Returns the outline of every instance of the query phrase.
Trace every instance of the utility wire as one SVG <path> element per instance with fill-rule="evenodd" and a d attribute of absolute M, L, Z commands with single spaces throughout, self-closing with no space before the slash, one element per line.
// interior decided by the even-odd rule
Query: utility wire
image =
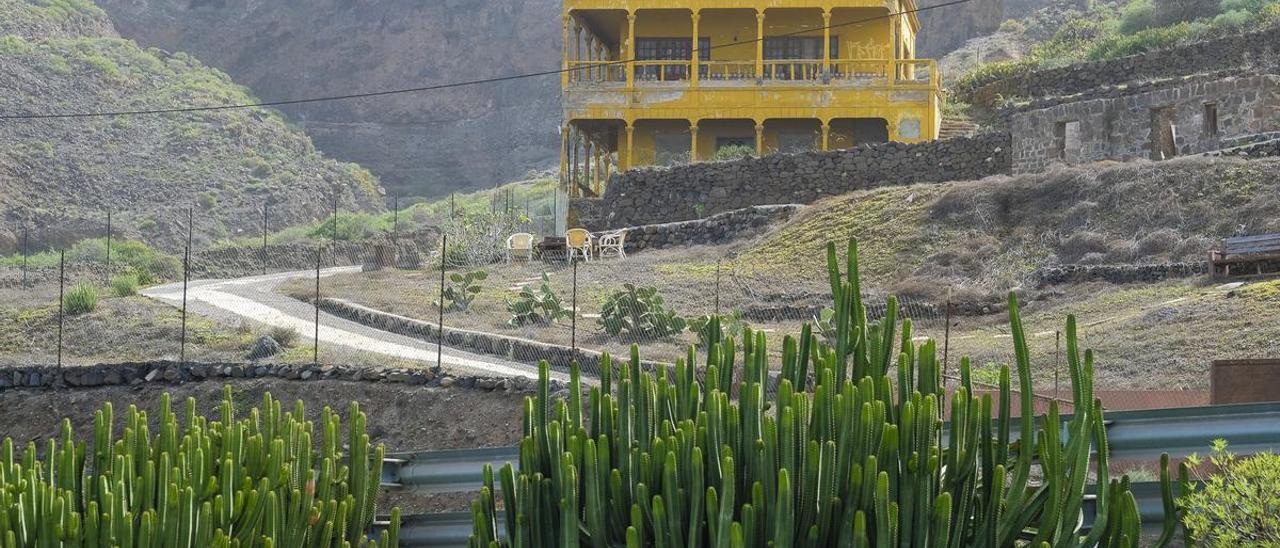
<path fill-rule="evenodd" d="M 575 67 L 454 82 L 418 87 L 328 96 L 236 104 L 115 111 L 58 113 L 50 114 L 0 114 L 0 121 L 13 120 L 66 119 L 163 114 L 274 107 L 323 102 L 379 97 L 473 86 L 553 75 L 637 62 L 636 58 L 594 63 L 588 66 Z M 884 14 L 847 22 L 799 30 L 768 37 L 772 38 L 793 36 L 818 31 L 850 26 L 893 17 L 918 13 L 967 3 L 973 0 L 950 0 L 936 5 Z M 709 46 L 706 51 L 721 48 L 751 44 L 764 41 L 766 37 L 761 36 L 748 40 L 741 40 Z M 692 54 L 697 55 L 704 51 L 693 44 Z"/>

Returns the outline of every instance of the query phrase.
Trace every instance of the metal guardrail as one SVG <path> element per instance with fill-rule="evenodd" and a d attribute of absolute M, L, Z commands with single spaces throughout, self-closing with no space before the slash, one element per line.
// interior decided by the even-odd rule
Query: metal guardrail
<path fill-rule="evenodd" d="M 1150 410 L 1113 412 L 1106 415 L 1111 462 L 1156 462 L 1163 452 L 1174 458 L 1182 458 L 1192 453 L 1208 453 L 1213 439 L 1226 439 L 1233 452 L 1243 455 L 1266 451 L 1280 451 L 1280 402 Z M 455 493 L 477 491 L 481 485 L 483 464 L 490 463 L 496 468 L 518 459 L 518 447 L 499 447 L 493 448 L 414 452 L 394 454 L 385 459 L 382 484 L 387 487 L 411 489 L 419 493 Z M 470 533 L 471 517 L 469 512 L 411 515 L 404 518 L 401 528 L 401 546 L 464 546 Z M 1164 516 L 1159 483 L 1135 483 L 1132 487 L 1145 526 L 1158 525 Z M 1093 521 L 1088 504 L 1085 518 L 1087 523 Z"/>

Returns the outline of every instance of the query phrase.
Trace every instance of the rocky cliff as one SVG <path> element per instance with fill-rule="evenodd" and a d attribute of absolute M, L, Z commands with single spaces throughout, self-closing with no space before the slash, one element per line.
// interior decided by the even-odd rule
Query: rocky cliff
<path fill-rule="evenodd" d="M 289 127 L 279 115 L 263 108 L 133 116 L 0 121 L 0 255 L 15 252 L 21 232 L 28 229 L 33 249 L 64 246 L 83 238 L 102 235 L 107 210 L 112 211 L 116 236 L 140 238 L 170 250 L 180 249 L 185 238 L 187 209 L 194 207 L 196 244 L 258 230 L 260 205 L 270 199 L 275 226 L 312 221 L 328 214 L 331 192 L 339 191 L 345 209 L 376 210 L 383 208 L 382 190 L 373 175 L 358 166 L 325 158 L 302 132 Z M 208 68 L 188 54 L 141 48 L 132 41 L 119 38 L 105 14 L 86 0 L 0 0 L 0 112 L 6 115 L 153 109 L 252 102 L 257 100 L 223 73 Z"/>
<path fill-rule="evenodd" d="M 559 68 L 560 56 L 559 0 L 379 0 L 276 0 L 96 0 L 114 18 L 121 34 L 147 45 L 190 52 L 204 62 L 224 70 L 268 100 L 414 87 Z M 303 127 L 327 154 L 363 165 L 376 173 L 391 192 L 438 196 L 456 189 L 488 186 L 523 175 L 528 170 L 556 164 L 559 77 L 549 76 L 502 83 L 358 100 L 317 103 L 284 108 L 291 122 Z"/>

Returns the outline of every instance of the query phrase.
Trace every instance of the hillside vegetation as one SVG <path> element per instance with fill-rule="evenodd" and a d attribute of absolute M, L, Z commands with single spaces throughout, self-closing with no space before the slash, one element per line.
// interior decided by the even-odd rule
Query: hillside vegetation
<path fill-rule="evenodd" d="M 185 239 L 187 207 L 195 208 L 197 244 L 257 230 L 263 201 L 272 203 L 272 222 L 282 225 L 306 222 L 324 216 L 338 190 L 345 210 L 381 210 L 381 189 L 377 180 L 361 167 L 324 158 L 306 135 L 289 127 L 279 115 L 263 108 L 133 116 L 4 121 L 0 130 L 0 220 L 0 253 L 13 253 L 23 227 L 29 227 L 34 248 L 65 246 L 85 237 L 102 235 L 106 210 L 113 210 L 115 233 L 177 250 Z M 118 38 L 104 13 L 85 0 L 0 0 L 0 113 L 7 115 L 154 109 L 256 102 L 256 98 L 221 72 L 206 67 L 189 55 L 139 47 L 135 42 Z"/>
<path fill-rule="evenodd" d="M 996 293 L 1026 284 L 1035 268 L 1059 264 L 1148 263 L 1201 260 L 1217 239 L 1230 235 L 1280 232 L 1280 186 L 1274 177 L 1280 161 L 1189 158 L 1159 163 L 1100 164 L 1033 175 L 860 191 L 820 202 L 745 250 L 740 258 L 740 268 L 764 274 L 773 271 L 819 279 L 825 242 L 852 235 L 861 241 L 863 275 L 874 284 L 902 293 L 935 299 L 945 295 L 947 288 L 967 288 Z"/>

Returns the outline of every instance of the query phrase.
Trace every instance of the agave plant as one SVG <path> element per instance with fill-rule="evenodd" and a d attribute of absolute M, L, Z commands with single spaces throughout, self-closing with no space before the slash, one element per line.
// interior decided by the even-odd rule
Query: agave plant
<path fill-rule="evenodd" d="M 1134 546 L 1140 535 L 1138 510 L 1126 478 L 1110 478 L 1102 408 L 1092 395 L 1093 356 L 1079 350 L 1074 318 L 1067 321 L 1067 354 L 1073 383 L 1072 416 L 1064 422 L 1053 402 L 1043 424 L 1064 426 L 1041 428 L 1034 422 L 1029 352 L 1014 296 L 1008 307 L 1014 336 L 1019 413 L 1014 414 L 1010 369 L 1001 369 L 999 396 L 974 393 L 965 359 L 959 388 L 946 395 L 935 342 L 913 345 L 910 320 L 898 322 L 892 300 L 884 318 L 869 323 L 860 297 L 856 245 L 850 241 L 846 270 L 841 273 L 833 244 L 827 255 L 834 302 L 834 344 L 827 345 L 806 326 L 797 338 L 784 338 L 776 380 L 771 374 L 765 336 L 747 331 L 740 346 L 731 338 L 711 342 L 700 365 L 693 349 L 673 366 L 645 371 L 634 346 L 629 361 L 616 369 L 607 355 L 602 361 L 600 384 L 584 395 L 576 366 L 573 371 L 568 399 L 550 400 L 547 364 L 537 396 L 526 400 L 518 469 L 509 463 L 496 475 L 486 466 L 485 484 L 473 506 L 472 547 L 591 546 L 725 547 L 862 546 L 890 547 Z M 1097 514 L 1091 528 L 1082 528 L 1083 506 L 1091 474 L 1096 478 Z M 1167 520 L 1160 545 L 1172 538 L 1173 520 Z M 496 500 L 499 484 L 504 512 L 500 525 Z M 943 406 L 950 405 L 950 425 L 943 422 Z M 1032 480 L 1037 467 L 1043 480 Z"/>
<path fill-rule="evenodd" d="M 363 412 L 352 402 L 348 438 L 340 438 L 340 416 L 326 407 L 320 418 L 320 446 L 313 446 L 314 424 L 305 420 L 301 401 L 290 413 L 266 393 L 261 408 L 252 409 L 246 418 L 237 418 L 228 386 L 220 410 L 220 420 L 210 421 L 197 414 L 194 399 L 186 400 L 184 421 L 177 420 L 166 394 L 159 400 L 157 430 L 153 435 L 147 413 L 131 405 L 125 417 L 124 430 L 116 436 L 110 402 L 95 414 L 93 443 L 75 441 L 69 419 L 64 421 L 60 441 L 49 440 L 41 462 L 33 442 L 18 456 L 10 438 L 0 448 L 0 545 L 7 547 L 81 546 L 90 547 L 305 547 L 389 547 L 398 545 L 399 509 L 392 509 L 390 526 L 376 541 L 368 537 L 381 475 L 383 447 L 370 448 Z M 350 453 L 344 456 L 339 447 L 347 444 Z"/>

